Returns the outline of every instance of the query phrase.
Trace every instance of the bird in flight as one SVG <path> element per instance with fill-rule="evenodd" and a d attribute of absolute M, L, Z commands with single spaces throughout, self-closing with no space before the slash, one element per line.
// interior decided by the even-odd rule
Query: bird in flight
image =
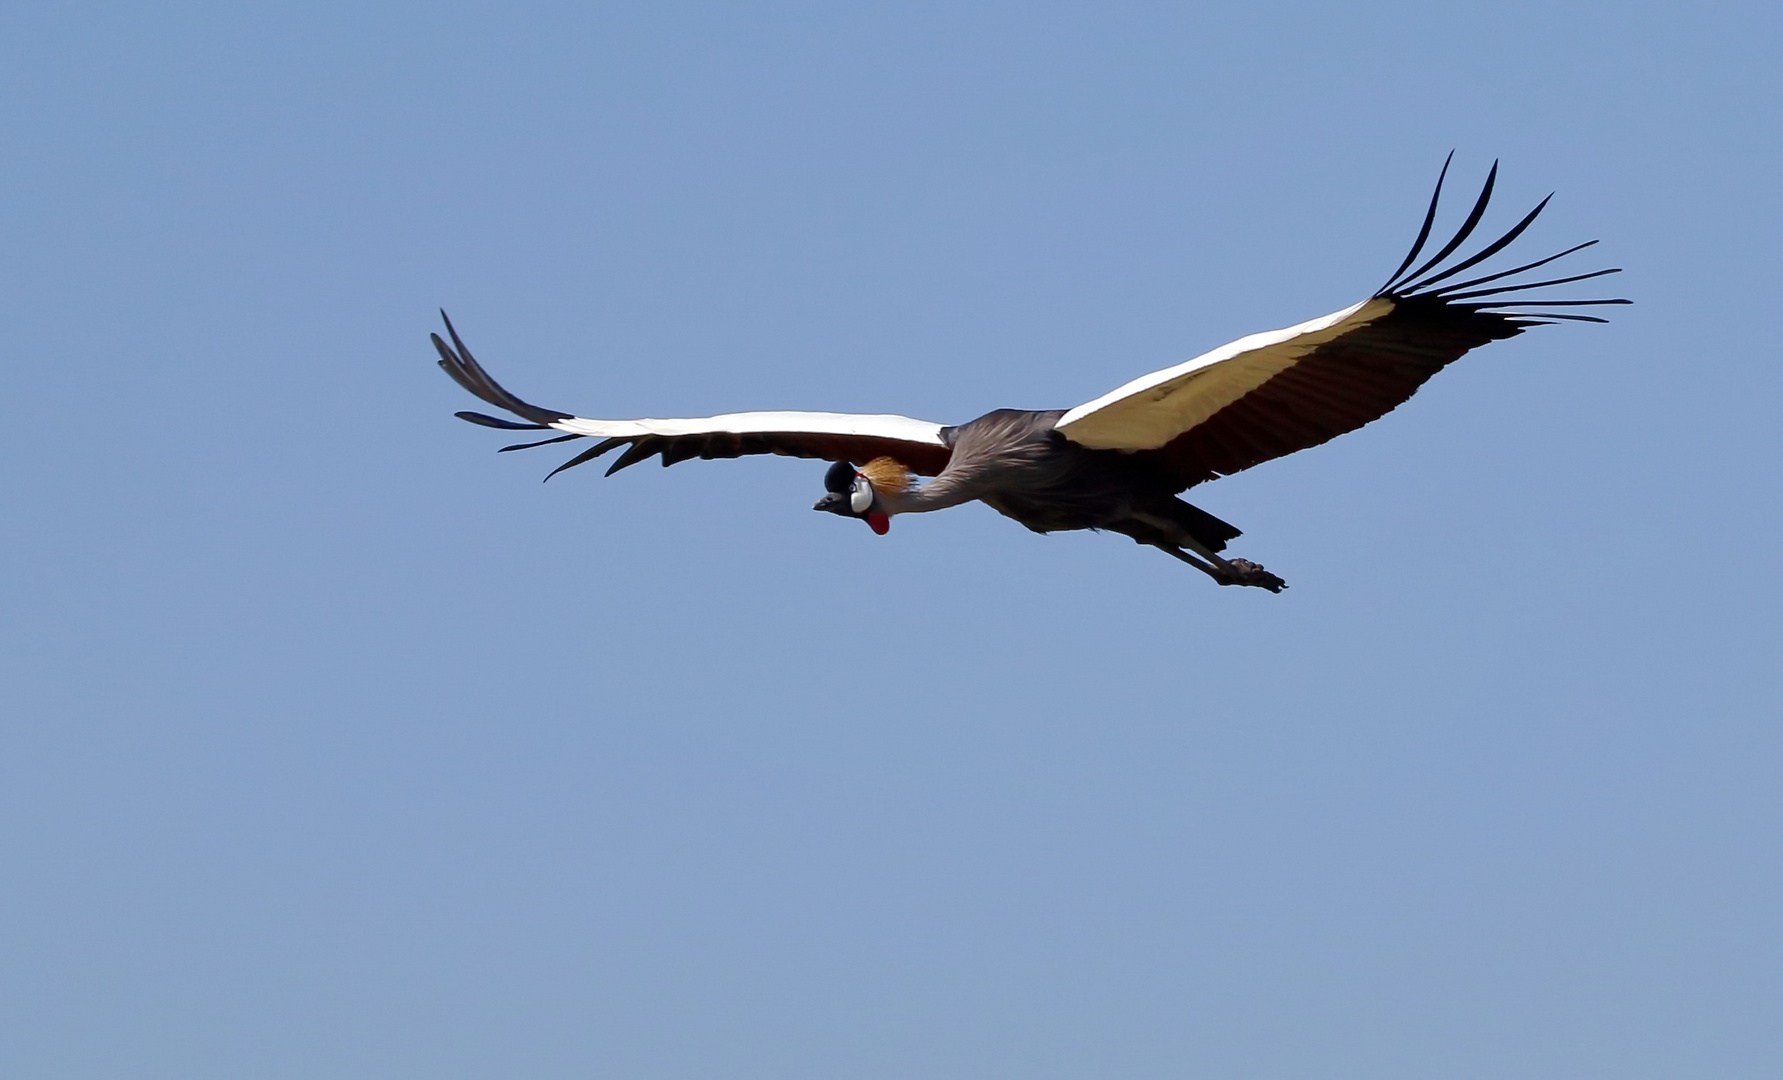
<path fill-rule="evenodd" d="M 1460 230 L 1432 256 L 1418 263 L 1430 236 L 1449 165 L 1446 161 L 1414 245 L 1384 286 L 1362 302 L 1293 327 L 1243 337 L 1191 360 L 1139 377 L 1091 401 L 1066 410 L 997 410 L 953 427 L 899 415 L 810 412 L 748 412 L 689 419 L 590 419 L 532 405 L 509 393 L 486 374 L 446 319 L 451 344 L 432 334 L 442 368 L 468 392 L 521 419 L 516 421 L 463 410 L 456 416 L 494 429 L 559 431 L 555 437 L 501 448 L 513 450 L 588 438 L 598 440 L 549 475 L 624 448 L 607 475 L 659 454 L 665 467 L 682 461 L 773 454 L 831 461 L 815 509 L 861 520 L 882 536 L 896 515 L 933 511 L 977 500 L 1036 532 L 1094 529 L 1120 533 L 1197 568 L 1221 584 L 1283 590 L 1284 580 L 1253 562 L 1220 554 L 1241 530 L 1176 496 L 1191 487 L 1324 442 L 1386 415 L 1433 375 L 1473 348 L 1558 321 L 1605 322 L 1570 309 L 1630 302 L 1624 299 L 1563 300 L 1531 298 L 1531 291 L 1618 273 L 1611 269 L 1541 280 L 1511 280 L 1596 243 L 1591 241 L 1513 268 L 1454 281 L 1516 241 L 1548 204 L 1546 198 L 1504 234 L 1470 255 L 1452 259 L 1480 224 L 1496 182 L 1496 162 Z"/>

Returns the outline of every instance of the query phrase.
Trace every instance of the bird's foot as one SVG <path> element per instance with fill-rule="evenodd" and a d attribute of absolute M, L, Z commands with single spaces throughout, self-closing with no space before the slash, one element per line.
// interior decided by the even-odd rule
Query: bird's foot
<path fill-rule="evenodd" d="M 1285 581 L 1278 576 L 1265 570 L 1262 566 L 1243 559 L 1233 559 L 1227 561 L 1225 565 L 1227 572 L 1220 580 L 1221 585 L 1236 585 L 1261 587 L 1277 594 L 1287 587 Z"/>

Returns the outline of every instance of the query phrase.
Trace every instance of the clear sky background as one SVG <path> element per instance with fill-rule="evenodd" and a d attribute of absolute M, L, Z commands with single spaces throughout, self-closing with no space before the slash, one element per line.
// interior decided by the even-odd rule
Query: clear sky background
<path fill-rule="evenodd" d="M 1773 1077 L 1783 1071 L 1783 670 L 1778 342 L 1783 17 L 1775 4 L 315 4 L 8 5 L 0 13 L 0 559 L 0 1075 L 41 1078 Z M 1359 301 L 1398 263 L 1450 148 L 1462 200 L 1502 156 L 1498 227 L 1557 189 L 1525 252 L 1603 238 L 1577 269 L 1625 265 L 1609 327 L 1554 326 L 1471 355 L 1378 425 L 1199 490 L 1197 502 L 1247 530 L 1234 549 L 1287 577 L 1287 594 L 1228 589 L 1118 536 L 1033 536 L 982 506 L 898 521 L 888 537 L 812 511 L 823 464 L 773 458 L 539 478 L 574 447 L 496 456 L 506 438 L 451 418 L 474 403 L 437 370 L 426 337 L 443 305 L 496 376 L 540 404 L 600 416 L 685 415 L 766 407 L 895 412 L 956 423 L 995 407 L 1065 408 L 1242 334 L 1288 325 Z"/>

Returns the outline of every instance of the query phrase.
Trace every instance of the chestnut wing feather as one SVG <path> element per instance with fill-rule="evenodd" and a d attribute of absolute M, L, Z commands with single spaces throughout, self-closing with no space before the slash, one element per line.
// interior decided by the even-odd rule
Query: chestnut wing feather
<path fill-rule="evenodd" d="M 1428 238 L 1443 185 L 1440 177 L 1417 241 L 1389 283 L 1368 300 L 1325 317 L 1282 330 L 1246 337 L 1182 364 L 1151 373 L 1066 413 L 1057 426 L 1062 435 L 1088 447 L 1123 450 L 1151 460 L 1184 488 L 1317 445 L 1376 420 L 1408 399 L 1431 376 L 1475 347 L 1521 334 L 1528 327 L 1563 321 L 1604 322 L 1596 316 L 1553 310 L 1630 303 L 1626 299 L 1574 300 L 1531 299 L 1531 291 L 1617 273 L 1614 268 L 1553 279 L 1480 286 L 1518 276 L 1593 244 L 1595 240 L 1518 267 L 1451 284 L 1439 284 L 1497 254 L 1523 233 L 1547 205 L 1546 199 L 1503 235 L 1474 254 L 1445 265 L 1481 221 L 1495 183 L 1496 163 L 1464 224 L 1434 257 L 1407 273 Z"/>

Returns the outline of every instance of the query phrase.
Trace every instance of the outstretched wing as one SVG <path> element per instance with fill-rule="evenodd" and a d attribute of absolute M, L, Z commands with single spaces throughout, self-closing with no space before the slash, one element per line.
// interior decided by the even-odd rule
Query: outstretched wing
<path fill-rule="evenodd" d="M 1377 419 L 1408 399 L 1432 375 L 1473 348 L 1555 321 L 1604 322 L 1602 318 L 1550 309 L 1629 303 L 1625 300 L 1530 300 L 1527 291 L 1617 273 L 1615 268 L 1541 281 L 1505 282 L 1597 242 L 1593 240 L 1524 266 L 1435 287 L 1500 252 L 1522 234 L 1548 204 L 1545 199 L 1508 232 L 1473 255 L 1443 266 L 1475 230 L 1489 202 L 1498 169 L 1495 162 L 1475 205 L 1456 235 L 1434 256 L 1408 272 L 1429 238 L 1448 165 L 1446 161 L 1417 241 L 1385 287 L 1360 304 L 1297 326 L 1242 338 L 1189 361 L 1145 376 L 1065 413 L 1056 429 L 1084 446 L 1135 452 L 1153 459 L 1184 488 L 1322 443 Z"/>
<path fill-rule="evenodd" d="M 524 419 L 521 423 L 473 412 L 455 414 L 473 423 L 508 430 L 552 430 L 564 433 L 548 439 L 501 448 L 509 451 L 588 437 L 599 441 L 549 474 L 593 460 L 620 446 L 628 447 L 607 471 L 608 475 L 660 453 L 664 467 L 691 458 L 732 458 L 753 454 L 770 454 L 863 464 L 887 454 L 921 475 L 937 475 L 946 465 L 952 451 L 942 437 L 942 425 L 902 416 L 789 411 L 736 413 L 703 418 L 612 420 L 583 418 L 529 404 L 504 389 L 478 364 L 446 318 L 451 344 L 432 334 L 442 369 L 464 388 L 486 402 Z"/>

